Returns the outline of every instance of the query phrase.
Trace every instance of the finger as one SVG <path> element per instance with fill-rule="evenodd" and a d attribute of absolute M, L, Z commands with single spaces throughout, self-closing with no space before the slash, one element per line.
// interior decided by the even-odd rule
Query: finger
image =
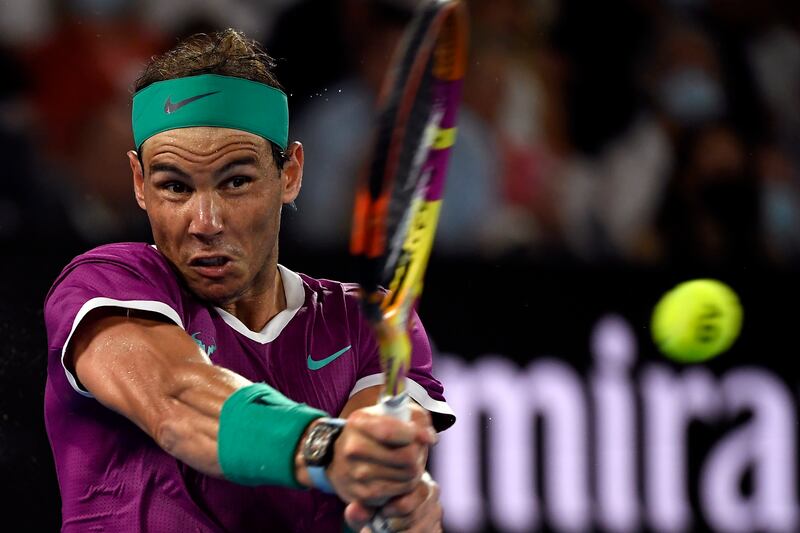
<path fill-rule="evenodd" d="M 420 521 L 405 530 L 408 533 L 442 533 L 442 513 L 441 508 L 436 513 L 432 513 L 426 516 Z"/>
<path fill-rule="evenodd" d="M 387 518 L 400 517 L 410 517 L 417 509 L 421 509 L 430 497 L 432 492 L 431 487 L 425 483 L 420 483 L 415 490 L 410 493 L 402 495 L 391 500 L 384 505 L 381 510 L 381 514 Z"/>
<path fill-rule="evenodd" d="M 431 445 L 435 444 L 438 440 L 438 435 L 432 425 L 432 418 L 430 412 L 413 402 L 411 410 L 411 421 L 417 428 L 416 440 L 419 442 Z"/>
<path fill-rule="evenodd" d="M 411 416 L 413 422 L 428 426 L 432 426 L 432 418 L 430 412 L 415 402 L 412 402 L 410 410 Z"/>
<path fill-rule="evenodd" d="M 421 432 L 415 424 L 370 412 L 370 408 L 359 410 L 351 414 L 347 420 L 347 424 L 385 446 L 398 447 L 410 444 L 421 437 Z"/>
<path fill-rule="evenodd" d="M 350 468 L 350 477 L 355 481 L 364 484 L 381 481 L 406 483 L 419 482 L 423 474 L 422 468 L 415 468 L 411 467 L 402 469 L 366 462 L 354 462 Z"/>
<path fill-rule="evenodd" d="M 352 491 L 354 495 L 354 499 L 369 507 L 380 507 L 388 501 L 398 496 L 411 492 L 418 482 L 413 481 L 409 482 L 396 482 L 380 480 L 364 484 L 357 484 L 352 487 Z"/>
<path fill-rule="evenodd" d="M 424 472 L 424 464 L 417 461 L 426 449 L 419 445 L 414 445 L 391 449 L 381 445 L 351 429 L 347 434 L 342 434 L 335 444 L 333 460 L 327 469 L 328 476 L 340 497 L 345 501 L 359 500 L 372 502 L 378 500 L 374 505 L 378 506 L 392 497 L 412 491 L 419 482 Z"/>
<path fill-rule="evenodd" d="M 352 467 L 357 463 L 369 463 L 404 470 L 412 470 L 416 471 L 427 456 L 427 446 L 416 444 L 400 447 L 388 447 L 362 434 L 349 432 L 336 440 L 334 458 L 342 458 L 347 462 L 348 467 Z"/>
<path fill-rule="evenodd" d="M 345 507 L 344 518 L 348 525 L 348 527 L 354 531 L 359 531 L 367 526 L 375 512 L 375 510 L 358 502 L 352 502 Z"/>
<path fill-rule="evenodd" d="M 422 480 L 412 493 L 395 498 L 389 502 L 381 509 L 380 514 L 390 520 L 393 528 L 397 531 L 417 528 L 420 523 L 429 528 L 433 528 L 436 524 L 436 520 L 441 520 L 441 507 L 439 501 L 439 487 L 426 471 Z M 421 529 L 426 532 L 431 529 Z"/>
<path fill-rule="evenodd" d="M 428 506 L 419 512 L 415 511 L 412 515 L 400 517 L 387 517 L 382 509 L 379 513 L 391 531 L 416 531 L 428 533 L 441 527 L 442 509 L 438 502 Z"/>
<path fill-rule="evenodd" d="M 421 533 L 442 532 L 442 510 L 441 505 L 437 502 L 433 508 L 428 510 L 426 514 L 419 516 L 419 520 L 415 521 L 411 526 L 406 529 L 409 533 Z"/>

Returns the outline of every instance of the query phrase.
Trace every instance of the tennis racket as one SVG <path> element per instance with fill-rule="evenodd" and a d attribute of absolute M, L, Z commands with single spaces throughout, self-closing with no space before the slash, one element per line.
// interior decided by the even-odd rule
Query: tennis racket
<path fill-rule="evenodd" d="M 440 209 L 448 160 L 456 135 L 456 117 L 467 60 L 468 27 L 466 9 L 460 0 L 428 0 L 422 2 L 403 37 L 381 91 L 371 164 L 357 186 L 350 248 L 357 264 L 357 272 L 362 294 L 362 309 L 374 330 L 379 347 L 385 382 L 379 403 L 387 414 L 407 420 L 411 417 L 405 381 L 411 360 L 411 347 L 408 332 L 408 318 L 422 290 L 423 277 L 431 250 Z"/>

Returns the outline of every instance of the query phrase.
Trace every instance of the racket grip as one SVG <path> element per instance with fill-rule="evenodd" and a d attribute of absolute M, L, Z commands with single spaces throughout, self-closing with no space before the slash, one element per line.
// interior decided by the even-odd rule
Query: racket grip
<path fill-rule="evenodd" d="M 408 394 L 405 391 L 396 396 L 384 396 L 378 404 L 377 404 L 382 414 L 407 422 L 411 420 L 411 412 Z M 393 531 L 390 526 L 388 520 L 381 515 L 379 510 L 373 517 L 369 524 L 369 528 L 372 533 L 392 533 Z"/>
<path fill-rule="evenodd" d="M 386 396 L 382 398 L 378 405 L 382 414 L 407 422 L 411 421 L 411 412 L 408 394 L 405 391 L 396 396 Z"/>
<path fill-rule="evenodd" d="M 395 533 L 393 529 L 390 526 L 388 519 L 384 518 L 378 511 L 373 517 L 369 524 L 369 528 L 372 533 Z"/>

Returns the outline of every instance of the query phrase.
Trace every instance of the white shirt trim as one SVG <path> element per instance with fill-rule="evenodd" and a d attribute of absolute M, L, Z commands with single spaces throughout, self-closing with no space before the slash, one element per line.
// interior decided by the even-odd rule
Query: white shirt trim
<path fill-rule="evenodd" d="M 176 311 L 163 302 L 147 300 L 119 300 L 103 297 L 97 297 L 89 300 L 81 307 L 76 316 L 69 334 L 62 348 L 61 359 L 61 363 L 66 375 L 68 381 L 74 390 L 80 394 L 87 397 L 93 397 L 93 395 L 79 386 L 75 377 L 66 367 L 64 361 L 66 352 L 72 337 L 79 324 L 88 313 L 95 309 L 103 307 L 115 307 L 153 312 L 163 315 L 183 329 L 182 321 Z"/>
<path fill-rule="evenodd" d="M 305 301 L 305 293 L 302 280 L 298 274 L 282 266 L 278 265 L 283 284 L 287 307 L 270 320 L 260 332 L 252 331 L 235 316 L 220 308 L 214 308 L 228 326 L 244 336 L 261 344 L 266 344 L 275 340 L 295 315 Z"/>
<path fill-rule="evenodd" d="M 406 380 L 406 388 L 410 396 L 425 409 L 432 412 L 448 415 L 455 416 L 455 414 L 449 405 L 444 401 L 436 400 L 430 397 L 426 389 L 412 379 L 407 377 Z M 384 384 L 385 380 L 384 374 L 380 373 L 367 376 L 358 380 L 351 391 L 349 397 L 351 397 L 363 390 L 370 387 Z"/>

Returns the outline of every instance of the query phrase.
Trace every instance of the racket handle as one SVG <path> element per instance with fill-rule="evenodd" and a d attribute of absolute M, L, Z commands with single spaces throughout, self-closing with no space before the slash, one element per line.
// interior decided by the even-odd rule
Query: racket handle
<path fill-rule="evenodd" d="M 390 526 L 388 519 L 383 517 L 378 511 L 373 517 L 369 524 L 369 528 L 372 533 L 394 533 L 394 530 Z"/>
<path fill-rule="evenodd" d="M 384 396 L 378 404 L 382 414 L 404 421 L 409 422 L 411 419 L 411 412 L 408 394 L 405 391 L 396 396 Z"/>
<path fill-rule="evenodd" d="M 405 391 L 396 396 L 384 396 L 378 404 L 377 404 L 382 414 L 407 422 L 411 420 L 411 412 L 408 394 Z M 392 533 L 388 520 L 381 515 L 379 510 L 373 517 L 369 524 L 369 528 L 372 533 Z"/>

